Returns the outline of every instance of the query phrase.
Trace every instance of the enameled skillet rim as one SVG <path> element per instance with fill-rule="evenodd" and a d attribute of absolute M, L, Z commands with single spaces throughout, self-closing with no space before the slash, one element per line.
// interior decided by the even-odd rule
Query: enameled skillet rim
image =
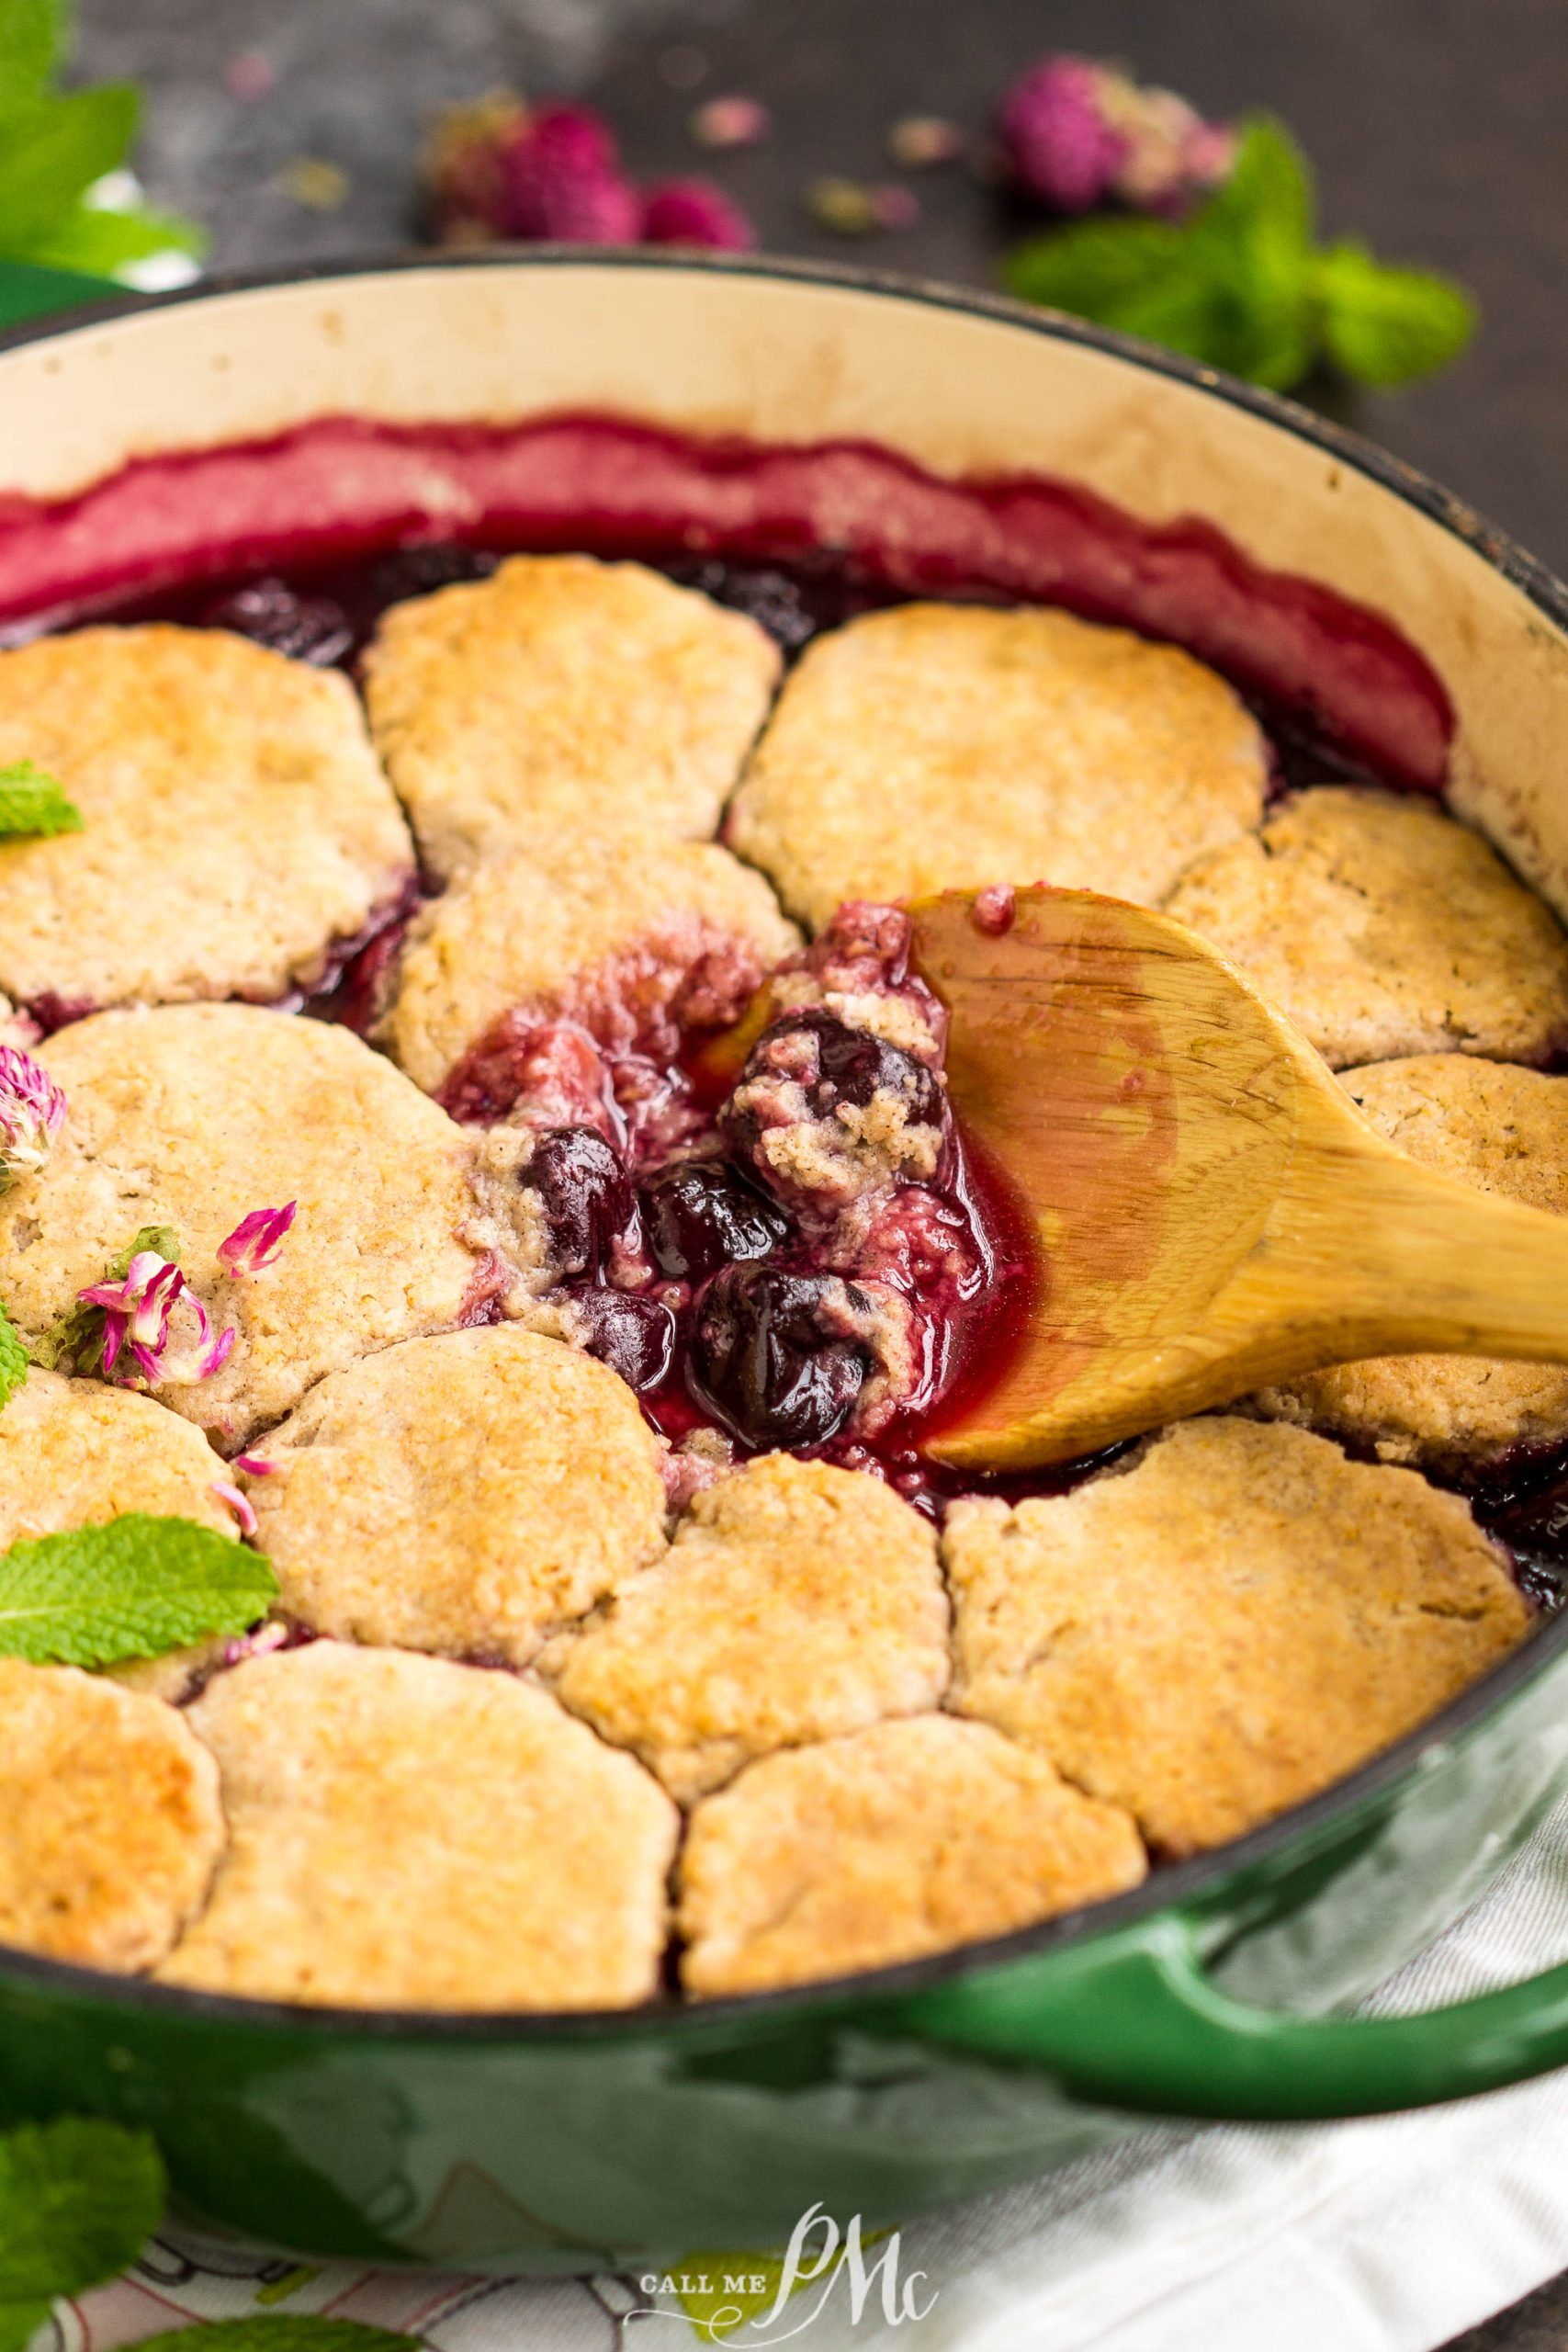
<path fill-rule="evenodd" d="M 544 2044 L 677 2034 L 694 2039 L 816 2010 L 829 2014 L 908 1997 L 939 1984 L 1124 1928 L 1151 1914 L 1186 1903 L 1299 1841 L 1306 1847 L 1341 1814 L 1350 1815 L 1416 1769 L 1424 1754 L 1454 1742 L 1544 1671 L 1568 1642 L 1568 1606 L 1436 1715 L 1328 1789 L 1234 1841 L 1179 1863 L 1159 1865 L 1133 1891 L 1007 1935 L 885 1968 L 800 1986 L 688 2003 L 668 1998 L 628 2009 L 487 2013 L 326 2007 L 197 1992 L 0 1949 L 0 1976 L 95 2004 L 252 2030 L 365 2041 Z M 1035 335 L 1086 345 L 1208 394 L 1326 450 L 1461 540 L 1559 626 L 1568 631 L 1568 589 L 1548 569 L 1442 486 L 1362 437 L 1284 399 L 1140 340 L 1006 299 L 891 272 L 810 261 L 629 248 L 528 245 L 457 254 L 412 252 L 220 277 L 163 295 L 114 297 L 0 331 L 0 353 L 101 322 L 239 292 L 430 269 L 592 267 L 677 271 L 820 284 L 872 297 L 991 319 Z"/>

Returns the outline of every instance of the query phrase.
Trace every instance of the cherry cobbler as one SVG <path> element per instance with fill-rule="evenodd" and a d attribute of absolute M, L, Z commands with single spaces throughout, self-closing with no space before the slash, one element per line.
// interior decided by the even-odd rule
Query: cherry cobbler
<path fill-rule="evenodd" d="M 232 523 L 235 544 L 50 595 L 48 513 L 0 527 L 0 772 L 50 782 L 70 819 L 0 838 L 0 1288 L 16 1359 L 0 1425 L 0 1578 L 41 1542 L 144 1517 L 266 1558 L 276 1598 L 232 1630 L 83 1665 L 0 1655 L 0 1942 L 204 1991 L 399 2008 L 581 2009 L 754 1990 L 881 1965 L 1077 1909 L 1275 1816 L 1426 1720 L 1558 1605 L 1568 1374 L 1425 1356 L 1335 1367 L 1062 1470 L 1001 1476 L 944 1469 L 929 1442 L 996 1374 L 1050 1274 L 1034 1213 L 975 1148 L 949 1094 L 943 1004 L 912 958 L 908 899 L 963 888 L 980 927 L 1006 931 L 1017 887 L 1055 881 L 1165 906 L 1253 974 L 1399 1146 L 1476 1185 L 1568 1214 L 1568 943 L 1555 917 L 1442 802 L 1442 688 L 1388 626 L 1303 582 L 1269 581 L 1195 526 L 1133 562 L 1134 525 L 1057 487 L 969 492 L 860 450 L 887 527 L 850 549 L 782 519 L 810 453 L 729 453 L 586 424 L 538 479 L 576 481 L 578 505 L 445 539 L 399 509 L 319 546 Z M 229 469 L 224 514 L 344 427 L 190 467 Z M 1057 536 L 1050 579 L 1023 560 L 1042 514 Z M 476 433 L 447 457 L 480 471 L 504 447 Z M 1016 525 L 1015 571 L 981 556 Z M 114 484 L 72 512 L 113 518 Z"/>

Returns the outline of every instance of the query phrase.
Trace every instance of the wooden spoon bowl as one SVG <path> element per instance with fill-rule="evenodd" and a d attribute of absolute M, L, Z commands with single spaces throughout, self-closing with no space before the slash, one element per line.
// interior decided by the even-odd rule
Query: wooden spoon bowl
<path fill-rule="evenodd" d="M 948 1080 L 956 1114 L 1026 1203 L 1041 1254 L 1041 1275 L 1020 1342 L 996 1381 L 927 1441 L 931 1457 L 967 1467 L 1021 1467 L 1070 1458 L 1325 1363 L 1426 1350 L 1568 1362 L 1568 1222 L 1484 1194 L 1411 1161 L 1375 1133 L 1290 1022 L 1196 934 L 1163 915 L 1090 893 L 1042 887 L 1016 892 L 1011 922 L 999 933 L 974 893 L 949 892 L 912 907 L 915 968 L 949 1009 Z"/>

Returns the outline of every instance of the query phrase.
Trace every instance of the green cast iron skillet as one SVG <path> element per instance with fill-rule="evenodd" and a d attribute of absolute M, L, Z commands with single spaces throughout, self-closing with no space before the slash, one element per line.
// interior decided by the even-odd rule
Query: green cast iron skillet
<path fill-rule="evenodd" d="M 618 2014 L 461 2016 L 310 2009 L 194 1993 L 0 1953 L 0 2120 L 92 2111 L 150 2126 L 161 2140 L 181 2201 L 196 2215 L 300 2252 L 504 2271 L 574 2272 L 782 2242 L 810 2205 L 872 2225 L 1036 2175 L 1159 2117 L 1275 2120 L 1359 2116 L 1472 2095 L 1568 2063 L 1568 1965 L 1422 2016 L 1344 2013 L 1483 1892 L 1568 1781 L 1568 1610 L 1434 1719 L 1331 1790 L 1224 1849 L 1156 1872 L 1134 1893 L 987 1944 L 819 1986 Z M 863 296 L 1005 319 L 1022 333 L 1084 344 L 1205 391 L 1311 441 L 1469 542 L 1553 622 L 1568 625 L 1568 592 L 1438 490 L 1361 442 L 1291 406 L 1156 351 L 1050 315 L 868 274 L 767 262 L 693 263 L 680 266 L 847 288 Z M 39 314 L 83 300 L 85 281 L 0 270 L 0 320 L 35 319 L 0 336 L 0 350 L 57 331 Z M 592 267 L 598 255 L 542 250 L 457 267 Z"/>

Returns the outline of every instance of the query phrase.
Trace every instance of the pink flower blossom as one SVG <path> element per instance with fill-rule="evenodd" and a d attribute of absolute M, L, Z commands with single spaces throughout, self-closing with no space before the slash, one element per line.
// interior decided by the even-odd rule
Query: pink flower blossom
<path fill-rule="evenodd" d="M 724 251 L 747 251 L 755 248 L 756 235 L 750 220 L 718 186 L 704 178 L 689 177 L 662 182 L 646 191 L 640 231 L 644 242 Z"/>
<path fill-rule="evenodd" d="M 67 1111 L 66 1097 L 41 1065 L 17 1047 L 0 1046 L 0 1191 L 6 1190 L 21 1176 L 38 1173 L 43 1168 Z"/>
<path fill-rule="evenodd" d="M 504 233 L 519 239 L 597 243 L 637 243 L 639 235 L 642 208 L 636 190 L 621 171 L 615 141 L 608 124 L 588 108 L 561 105 L 543 107 L 504 148 L 501 156 L 502 217 Z"/>
<path fill-rule="evenodd" d="M 248 1498 L 239 1488 L 226 1482 L 213 1481 L 209 1490 L 232 1511 L 245 1538 L 254 1538 L 258 1529 L 257 1515 Z"/>
<path fill-rule="evenodd" d="M 1063 213 L 1082 213 L 1111 201 L 1163 216 L 1174 215 L 1227 176 L 1235 154 L 1235 136 L 1227 126 L 1207 123 L 1187 101 L 1173 92 L 1141 85 L 1119 69 L 1082 56 L 1057 54 L 1043 59 L 1013 85 L 997 111 L 997 130 L 1008 175 L 1020 191 Z"/>
<path fill-rule="evenodd" d="M 1089 211 L 1107 200 L 1126 146 L 1123 132 L 1111 121 L 1106 103 L 1108 70 L 1086 58 L 1064 54 L 1046 58 L 1021 77 L 1006 95 L 997 115 L 997 129 L 1010 173 L 1021 190 L 1066 213 Z"/>
<path fill-rule="evenodd" d="M 208 1315 L 177 1265 L 151 1250 L 133 1256 L 123 1281 L 85 1287 L 76 1294 L 81 1304 L 101 1308 L 105 1320 L 101 1370 L 109 1378 L 124 1356 L 131 1368 L 120 1370 L 121 1381 L 141 1379 L 152 1385 L 190 1385 L 215 1374 L 228 1359 L 238 1335 L 231 1326 L 213 1339 Z"/>
<path fill-rule="evenodd" d="M 248 1214 L 219 1245 L 216 1254 L 220 1262 L 236 1279 L 256 1274 L 274 1263 L 282 1242 L 295 1222 L 298 1202 L 291 1202 L 280 1207 L 258 1209 Z"/>

